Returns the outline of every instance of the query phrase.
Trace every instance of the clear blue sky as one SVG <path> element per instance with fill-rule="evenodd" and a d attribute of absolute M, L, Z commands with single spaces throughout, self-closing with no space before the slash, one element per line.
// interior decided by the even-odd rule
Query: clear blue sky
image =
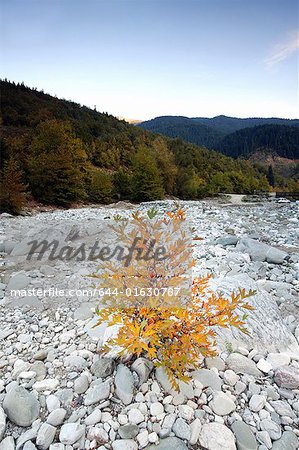
<path fill-rule="evenodd" d="M 212 116 L 222 114 L 241 117 L 254 116 L 275 116 L 293 118 L 298 117 L 298 0 L 1 0 L 1 77 L 19 81 L 65 98 L 120 116 L 137 119 L 146 119 L 161 115 Z"/>

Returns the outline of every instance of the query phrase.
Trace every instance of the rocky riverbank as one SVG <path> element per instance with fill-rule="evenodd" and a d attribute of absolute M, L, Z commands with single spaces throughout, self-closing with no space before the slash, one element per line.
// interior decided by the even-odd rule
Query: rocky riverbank
<path fill-rule="evenodd" d="M 106 331 L 102 328 L 91 330 L 96 298 L 70 296 L 70 288 L 81 290 L 92 285 L 89 275 L 94 269 L 94 261 L 73 262 L 26 259 L 26 244 L 34 237 L 55 236 L 73 243 L 86 236 L 92 240 L 98 231 L 99 221 L 109 221 L 117 214 L 128 216 L 132 211 L 124 205 L 113 208 L 91 208 L 40 213 L 30 216 L 13 218 L 1 215 L 2 254 L 6 261 L 6 273 L 1 282 L 0 333 L 0 449 L 48 449 L 53 450 L 90 449 L 135 450 L 139 449 L 178 450 L 190 449 L 227 450 L 294 450 L 298 448 L 299 430 L 299 313 L 299 255 L 298 204 L 221 205 L 211 202 L 185 202 L 186 215 L 195 235 L 204 239 L 195 241 L 196 273 L 213 273 L 212 288 L 228 292 L 240 286 L 258 290 L 252 301 L 255 309 L 248 317 L 249 337 L 237 332 L 219 333 L 219 357 L 205 360 L 204 367 L 192 373 L 192 380 L 189 384 L 181 383 L 179 392 L 173 391 L 162 369 L 154 370 L 151 363 L 141 358 L 131 364 L 100 357 L 100 347 Z M 140 205 L 141 212 L 153 206 L 162 212 L 172 208 L 171 201 Z M 9 294 L 12 289 L 30 290 L 35 288 L 38 294 L 16 298 Z M 64 295 L 51 296 L 38 293 L 38 288 L 59 287 Z"/>

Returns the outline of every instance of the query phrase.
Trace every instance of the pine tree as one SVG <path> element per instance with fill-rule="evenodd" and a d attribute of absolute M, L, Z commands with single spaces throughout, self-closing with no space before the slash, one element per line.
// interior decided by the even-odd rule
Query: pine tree
<path fill-rule="evenodd" d="M 269 165 L 268 170 L 267 177 L 269 184 L 271 187 L 275 187 L 275 179 L 272 165 Z"/>
<path fill-rule="evenodd" d="M 19 168 L 17 163 L 14 159 L 10 158 L 5 162 L 2 174 L 2 178 L 0 184 L 0 211 L 15 214 L 19 214 L 26 201 L 26 190 L 27 186 L 22 181 L 23 177 L 23 173 Z"/>
<path fill-rule="evenodd" d="M 157 200 L 163 198 L 164 194 L 163 186 L 161 177 L 156 163 L 154 158 L 149 153 L 146 149 L 140 148 L 133 159 L 133 199 L 139 201 L 148 201 Z"/>

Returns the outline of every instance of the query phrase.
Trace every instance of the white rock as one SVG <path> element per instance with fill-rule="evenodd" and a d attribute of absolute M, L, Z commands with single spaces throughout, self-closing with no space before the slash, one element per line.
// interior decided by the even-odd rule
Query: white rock
<path fill-rule="evenodd" d="M 46 391 L 51 391 L 56 390 L 56 389 L 59 385 L 59 380 L 55 379 L 47 378 L 46 379 L 39 381 L 35 382 L 33 385 L 33 389 L 34 389 L 39 392 Z"/>
<path fill-rule="evenodd" d="M 212 409 L 214 413 L 220 416 L 222 416 L 226 415 L 230 413 L 236 409 L 236 406 L 234 402 L 229 396 L 222 392 L 215 392 L 213 398 L 213 399 L 209 404 L 210 408 Z"/>
<path fill-rule="evenodd" d="M 102 412 L 98 409 L 94 409 L 94 410 L 90 415 L 85 418 L 85 421 L 86 425 L 95 425 L 95 424 L 100 422 L 101 420 Z"/>
<path fill-rule="evenodd" d="M 225 371 L 223 375 L 223 380 L 224 378 L 225 383 L 231 386 L 235 386 L 235 385 L 238 381 L 240 377 L 232 370 L 229 369 Z"/>
<path fill-rule="evenodd" d="M 136 408 L 133 408 L 129 410 L 128 414 L 129 422 L 133 424 L 137 425 L 140 423 L 144 421 L 144 417 L 140 410 Z"/>
<path fill-rule="evenodd" d="M 46 399 L 46 403 L 48 411 L 51 412 L 54 410 L 59 408 L 60 406 L 60 401 L 57 396 L 53 395 L 48 395 Z"/>
<path fill-rule="evenodd" d="M 140 448 L 144 448 L 148 443 L 149 442 L 148 435 L 148 429 L 147 431 L 146 429 L 142 431 L 137 435 L 136 440 L 138 441 L 139 445 Z"/>
<path fill-rule="evenodd" d="M 47 423 L 48 423 L 53 426 L 58 426 L 62 424 L 65 418 L 67 412 L 66 410 L 62 408 L 59 408 L 52 411 L 47 418 Z"/>
<path fill-rule="evenodd" d="M 115 450 L 138 450 L 138 447 L 136 442 L 130 439 L 122 439 L 120 440 L 115 440 L 112 444 L 112 449 Z"/>
<path fill-rule="evenodd" d="M 24 379 L 31 379 L 35 377 L 36 376 L 36 372 L 34 371 L 23 371 L 19 374 L 19 378 Z"/>
<path fill-rule="evenodd" d="M 257 365 L 258 369 L 265 373 L 269 373 L 272 368 L 272 366 L 270 362 L 265 360 L 266 359 L 261 358 L 258 362 Z"/>
<path fill-rule="evenodd" d="M 47 450 L 52 443 L 54 439 L 56 432 L 56 428 L 53 426 L 47 423 L 43 423 L 39 429 L 37 436 L 36 443 L 37 447 L 42 450 Z"/>
<path fill-rule="evenodd" d="M 190 425 L 191 432 L 191 436 L 189 442 L 191 445 L 195 445 L 198 441 L 202 427 L 202 426 L 201 422 L 199 418 L 196 418 Z"/>
<path fill-rule="evenodd" d="M 67 445 L 71 445 L 78 441 L 83 435 L 85 430 L 84 426 L 83 426 L 78 423 L 67 423 L 62 425 L 60 432 L 59 437 L 60 442 Z"/>
<path fill-rule="evenodd" d="M 290 363 L 290 357 L 288 354 L 284 353 L 269 353 L 266 359 L 266 361 L 270 364 L 271 364 L 272 369 L 275 370 L 279 367 L 287 365 L 291 364 Z"/>
<path fill-rule="evenodd" d="M 254 394 L 250 399 L 249 403 L 249 407 L 252 411 L 257 412 L 264 408 L 264 407 L 266 403 L 266 398 L 262 395 Z"/>
<path fill-rule="evenodd" d="M 236 450 L 235 439 L 233 434 L 229 428 L 222 424 L 214 422 L 215 423 L 208 423 L 203 425 L 200 435 L 199 441 L 201 445 L 205 448 L 209 450 Z"/>
<path fill-rule="evenodd" d="M 150 405 L 150 412 L 152 416 L 157 416 L 164 413 L 164 409 L 163 405 L 159 402 L 155 402 Z"/>
<path fill-rule="evenodd" d="M 14 438 L 11 436 L 9 436 L 5 438 L 0 442 L 0 450 L 15 450 L 15 445 Z"/>
<path fill-rule="evenodd" d="M 193 419 L 194 415 L 194 409 L 187 405 L 179 405 L 178 408 L 179 412 L 179 416 L 184 419 L 190 422 Z"/>

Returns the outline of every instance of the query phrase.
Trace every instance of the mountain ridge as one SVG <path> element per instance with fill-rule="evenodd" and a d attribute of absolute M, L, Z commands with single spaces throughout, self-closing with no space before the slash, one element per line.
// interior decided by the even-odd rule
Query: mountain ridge
<path fill-rule="evenodd" d="M 292 127 L 292 130 L 286 129 L 292 134 L 294 134 L 294 128 L 299 126 L 299 119 L 267 118 L 238 118 L 221 115 L 210 118 L 204 118 L 200 117 L 190 118 L 183 116 L 161 116 L 151 120 L 143 122 L 137 125 L 141 128 L 167 136 L 175 138 L 181 138 L 189 142 L 222 152 L 228 136 L 241 130 L 255 128 L 262 126 L 271 126 L 279 127 L 281 126 Z M 224 153 L 234 157 L 244 156 L 244 152 L 239 150 L 238 154 L 233 147 L 230 152 L 224 151 Z M 297 154 L 299 146 L 296 139 L 293 138 L 294 144 L 293 153 Z M 273 133 L 277 134 L 284 129 L 273 128 Z M 241 139 L 247 133 L 252 136 L 252 132 L 247 131 L 241 135 Z M 279 156 L 289 156 L 284 154 L 279 154 Z M 273 151 L 280 150 L 274 147 Z M 237 146 L 242 145 L 242 140 Z M 256 147 L 251 150 L 256 150 Z"/>

